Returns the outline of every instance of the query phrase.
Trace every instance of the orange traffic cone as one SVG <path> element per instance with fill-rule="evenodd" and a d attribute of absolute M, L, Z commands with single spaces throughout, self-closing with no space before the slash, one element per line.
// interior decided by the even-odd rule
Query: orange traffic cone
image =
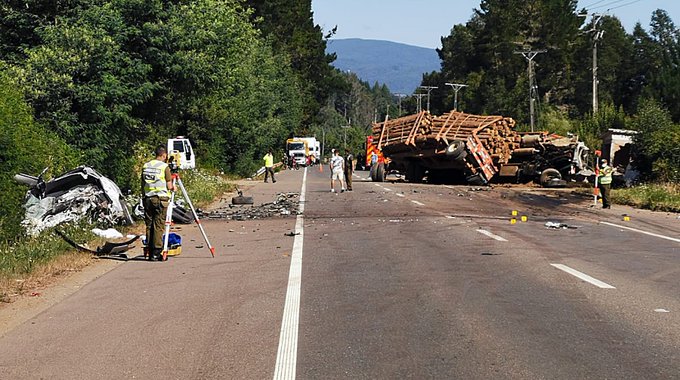
<path fill-rule="evenodd" d="M 323 172 L 323 164 L 319 163 L 319 172 Z"/>

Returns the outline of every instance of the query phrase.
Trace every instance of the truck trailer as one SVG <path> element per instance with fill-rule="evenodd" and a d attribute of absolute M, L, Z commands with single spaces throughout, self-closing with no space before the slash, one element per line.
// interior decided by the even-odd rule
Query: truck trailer
<path fill-rule="evenodd" d="M 574 136 L 564 137 L 546 133 L 524 134 L 515 131 L 515 121 L 511 118 L 500 116 L 485 116 L 462 113 L 455 110 L 436 117 L 426 111 L 392 120 L 373 124 L 370 149 L 380 151 L 383 159 L 371 166 L 371 177 L 373 181 L 383 181 L 389 173 L 400 173 L 408 182 L 420 182 L 426 179 L 430 182 L 466 183 L 479 185 L 502 181 L 525 182 L 536 180 L 545 186 L 564 186 L 563 178 L 573 177 L 585 168 L 588 148 Z M 369 153 L 367 148 L 367 161 Z"/>

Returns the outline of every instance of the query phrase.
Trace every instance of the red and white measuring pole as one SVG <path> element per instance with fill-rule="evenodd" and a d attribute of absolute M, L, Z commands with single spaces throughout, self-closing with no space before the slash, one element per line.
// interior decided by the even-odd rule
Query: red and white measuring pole
<path fill-rule="evenodd" d="M 598 205 L 599 187 L 598 188 L 599 180 L 600 163 L 601 151 L 596 149 L 595 153 L 596 157 L 595 158 L 595 170 L 594 191 L 594 205 L 596 206 Z"/>

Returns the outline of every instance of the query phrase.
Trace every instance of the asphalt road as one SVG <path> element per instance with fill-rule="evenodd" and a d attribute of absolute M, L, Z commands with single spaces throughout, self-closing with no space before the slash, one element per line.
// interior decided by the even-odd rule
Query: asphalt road
<path fill-rule="evenodd" d="M 92 379 L 96 378 L 187 379 L 261 379 L 274 378 L 327 379 L 667 379 L 680 378 L 680 224 L 677 215 L 639 211 L 615 205 L 611 211 L 591 207 L 592 200 L 563 191 L 498 187 L 494 189 L 388 183 L 377 184 L 359 179 L 368 175 L 359 171 L 352 193 L 330 194 L 327 171 L 310 170 L 279 173 L 276 184 L 253 183 L 247 191 L 259 203 L 272 201 L 277 192 L 299 192 L 304 183 L 303 215 L 250 221 L 205 220 L 204 225 L 218 254 L 212 259 L 195 226 L 184 226 L 179 232 L 184 238 L 183 254 L 162 264 L 131 260 L 83 287 L 68 298 L 0 337 L 0 378 Z M 569 228 L 548 229 L 546 222 L 565 223 Z M 517 223 L 511 223 L 512 210 L 517 211 Z"/>

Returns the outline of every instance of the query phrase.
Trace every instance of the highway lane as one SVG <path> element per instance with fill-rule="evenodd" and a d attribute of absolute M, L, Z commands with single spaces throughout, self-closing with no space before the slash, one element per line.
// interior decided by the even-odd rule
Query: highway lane
<path fill-rule="evenodd" d="M 185 226 L 181 234 L 192 242 L 181 256 L 167 263 L 128 262 L 82 289 L 77 293 L 0 338 L 0 378 L 273 378 L 281 340 L 296 342 L 293 373 L 300 379 L 371 378 L 565 378 L 675 378 L 679 375 L 680 325 L 677 276 L 679 242 L 600 223 L 605 222 L 646 231 L 673 239 L 679 237 L 676 216 L 613 207 L 613 211 L 588 208 L 589 200 L 566 193 L 497 188 L 491 189 L 355 181 L 354 192 L 330 194 L 327 172 L 308 171 L 304 217 L 300 219 L 301 237 L 284 236 L 296 228 L 294 218 L 239 222 L 207 221 L 205 226 L 220 254 L 213 260 L 200 246 L 198 229 Z M 259 203 L 271 200 L 277 191 L 300 191 L 303 171 L 280 173 L 277 185 L 253 183 L 249 189 Z M 292 282 L 300 281 L 297 334 L 280 334 Z M 302 240 L 301 277 L 290 276 L 294 239 Z M 605 289 L 554 266 L 573 269 L 613 287 Z M 562 222 L 578 228 L 553 230 L 544 227 L 546 221 Z M 509 223 L 512 209 L 528 217 L 528 222 Z M 622 222 L 622 213 L 630 214 L 633 220 Z"/>
<path fill-rule="evenodd" d="M 468 187 L 447 188 L 395 183 L 364 183 L 361 193 L 348 194 L 341 203 L 320 191 L 316 202 L 311 201 L 305 217 L 313 221 L 314 230 L 307 233 L 307 252 L 317 252 L 307 259 L 303 279 L 303 301 L 311 302 L 301 310 L 300 378 L 398 378 L 673 378 L 679 371 L 673 360 L 678 356 L 678 319 L 674 312 L 665 313 L 654 310 L 678 310 L 677 284 L 669 280 L 678 269 L 677 244 L 645 235 L 625 235 L 596 221 L 618 219 L 611 211 L 589 210 L 580 196 L 557 201 L 547 198 L 527 207 L 526 194 L 517 202 L 514 190 L 470 191 Z M 618 289 L 602 289 L 557 269 L 550 264 L 567 265 L 616 284 Z M 511 211 L 524 207 L 530 221 L 513 225 L 509 222 Z M 575 229 L 549 230 L 542 224 L 550 219 L 579 226 Z M 673 220 L 667 217 L 660 229 L 668 233 Z M 645 270 L 654 272 L 657 277 L 646 276 Z M 644 217 L 656 221 L 658 214 Z"/>

